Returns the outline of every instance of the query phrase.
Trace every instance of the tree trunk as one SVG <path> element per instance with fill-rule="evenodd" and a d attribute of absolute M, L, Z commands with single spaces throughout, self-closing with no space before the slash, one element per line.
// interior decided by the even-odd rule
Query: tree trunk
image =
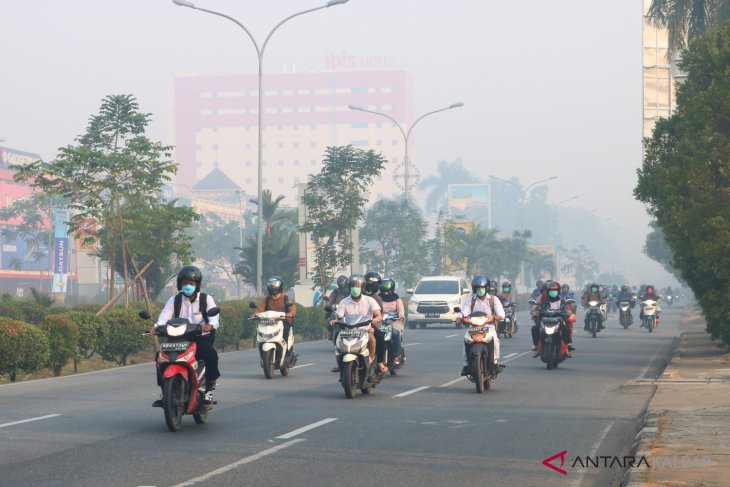
<path fill-rule="evenodd" d="M 118 206 L 118 213 L 120 228 L 120 240 L 122 249 L 124 282 L 125 286 L 125 309 L 128 309 L 129 305 L 128 267 L 127 260 L 126 238 L 125 237 L 121 211 L 121 203 Z"/>

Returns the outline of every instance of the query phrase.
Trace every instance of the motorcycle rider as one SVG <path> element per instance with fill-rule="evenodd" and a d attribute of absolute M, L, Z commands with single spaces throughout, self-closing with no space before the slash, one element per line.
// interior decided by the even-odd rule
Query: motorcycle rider
<path fill-rule="evenodd" d="M 160 314 L 156 323 L 150 328 L 149 333 L 154 335 L 158 327 L 163 327 L 172 318 L 186 318 L 192 323 L 206 322 L 201 329 L 201 334 L 192 339 L 196 344 L 196 359 L 205 361 L 206 389 L 202 403 L 208 405 L 213 404 L 213 397 L 217 378 L 221 376 L 218 367 L 218 355 L 213 345 L 215 337 L 215 332 L 219 325 L 219 315 L 208 317 L 207 310 L 217 306 L 213 297 L 204 293 L 200 293 L 203 277 L 199 267 L 187 265 L 180 269 L 177 276 L 177 287 L 178 293 L 169 298 Z M 160 398 L 152 403 L 152 407 L 162 407 L 163 399 L 162 392 Z M 162 388 L 162 379 L 158 370 L 157 378 L 158 384 Z"/>
<path fill-rule="evenodd" d="M 575 316 L 560 295 L 561 287 L 557 281 L 553 281 L 548 284 L 547 294 L 547 298 L 541 301 L 537 315 L 539 320 L 549 310 L 560 310 L 563 320 L 560 326 L 563 330 L 563 340 L 568 349 L 566 356 L 570 358 L 572 355 L 570 352 L 575 350 L 572 344 L 572 324 L 575 320 Z M 540 338 L 540 325 L 536 324 L 531 330 L 533 342 L 534 358 L 538 356 L 537 345 Z"/>
<path fill-rule="evenodd" d="M 544 283 L 542 280 L 537 280 L 535 286 L 536 286 L 534 290 L 532 291 L 531 295 L 531 299 L 536 300 L 540 297 L 541 293 Z"/>
<path fill-rule="evenodd" d="M 655 292 L 653 285 L 646 285 L 645 292 L 640 298 L 641 302 L 648 300 L 653 300 L 657 302 L 656 309 L 656 319 L 655 326 L 658 326 L 660 322 L 660 311 L 661 313 L 660 304 L 660 298 Z M 644 327 L 644 320 L 643 305 L 640 314 L 641 327 Z"/>
<path fill-rule="evenodd" d="M 494 326 L 489 327 L 489 333 L 492 338 L 494 362 L 494 370 L 498 374 L 504 366 L 498 363 L 500 355 L 500 344 L 496 328 L 497 321 L 505 319 L 505 313 L 499 298 L 487 293 L 490 282 L 486 276 L 482 275 L 476 275 L 472 280 L 471 285 L 473 294 L 469 296 L 458 314 L 457 321 L 469 324 L 471 312 L 479 311 L 483 312 L 492 317 Z M 463 357 L 464 361 L 464 366 L 461 372 L 462 377 L 470 373 L 467 358 L 467 347 L 465 344 Z"/>
<path fill-rule="evenodd" d="M 283 280 L 278 276 L 271 276 L 266 281 L 267 296 L 266 296 L 252 314 L 253 317 L 255 314 L 267 311 L 277 311 L 285 313 L 285 317 L 283 321 L 284 328 L 283 339 L 287 343 L 297 310 L 294 301 L 286 295 Z M 287 360 L 294 352 L 294 344 L 291 348 L 287 350 Z"/>
<path fill-rule="evenodd" d="M 598 301 L 605 306 L 606 302 L 605 298 L 600 294 L 600 286 L 595 283 L 591 283 L 587 290 L 581 298 L 581 304 L 585 307 L 587 307 L 589 301 Z M 602 319 L 599 325 L 601 330 L 606 327 L 602 323 L 605 319 L 605 315 L 601 312 Z M 588 320 L 588 316 L 586 314 L 585 319 L 584 330 L 587 331 L 589 324 Z"/>
<path fill-rule="evenodd" d="M 371 297 L 364 294 L 363 291 L 366 286 L 366 281 L 363 275 L 357 274 L 352 274 L 349 279 L 350 296 L 342 300 L 337 308 L 336 314 L 338 319 L 352 315 L 365 316 L 372 320 L 369 330 L 369 339 L 368 348 L 371 362 L 376 355 L 378 361 L 377 365 L 382 373 L 388 373 L 388 368 L 383 364 L 384 350 L 384 342 L 381 338 L 383 348 L 378 352 L 378 341 L 376 337 L 376 331 L 383 337 L 378 327 L 382 321 L 382 314 L 381 309 L 376 300 Z M 330 371 L 335 372 L 339 372 L 339 367 L 335 367 Z M 335 325 L 336 321 L 331 323 Z"/>
<path fill-rule="evenodd" d="M 348 278 L 344 275 L 339 275 L 336 280 L 337 288 L 332 291 L 329 297 L 329 303 L 333 306 L 337 306 L 343 299 L 349 295 L 348 282 Z"/>
<path fill-rule="evenodd" d="M 395 283 L 392 279 L 386 278 L 380 284 L 380 292 L 379 296 L 383 304 L 383 313 L 393 313 L 398 315 L 398 320 L 393 322 L 392 340 L 394 347 L 394 364 L 400 365 L 401 336 L 404 331 L 404 324 L 405 314 L 403 302 L 399 295 L 395 293 Z"/>
<path fill-rule="evenodd" d="M 512 289 L 511 283 L 508 281 L 504 281 L 501 286 L 501 292 L 496 295 L 500 300 L 503 305 L 514 301 L 514 293 Z"/>
<path fill-rule="evenodd" d="M 569 285 L 567 283 L 563 283 L 561 286 L 560 297 L 564 300 L 571 299 L 575 300 L 575 296 L 574 294 L 570 289 Z"/>
<path fill-rule="evenodd" d="M 383 309 L 383 302 L 381 298 L 378 294 L 382 280 L 381 276 L 377 272 L 371 271 L 364 275 L 365 282 L 365 286 L 363 289 L 363 294 L 372 298 L 376 300 L 382 312 Z"/>

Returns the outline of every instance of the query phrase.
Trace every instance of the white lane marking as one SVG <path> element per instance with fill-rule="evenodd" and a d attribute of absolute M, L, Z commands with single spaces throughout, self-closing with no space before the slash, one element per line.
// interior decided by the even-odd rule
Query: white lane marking
<path fill-rule="evenodd" d="M 451 335 L 446 336 L 443 338 L 449 338 L 461 335 L 459 334 L 453 334 Z"/>
<path fill-rule="evenodd" d="M 417 343 L 403 344 L 403 347 L 413 346 L 420 345 L 423 343 L 421 342 L 415 342 Z"/>
<path fill-rule="evenodd" d="M 441 385 L 440 387 L 447 387 L 460 381 L 466 379 L 466 377 L 461 377 L 457 379 L 456 379 Z"/>
<path fill-rule="evenodd" d="M 275 437 L 278 439 L 288 439 L 310 430 L 337 420 L 339 418 L 326 418 L 322 420 L 303 427 L 292 431 L 288 433 Z"/>
<path fill-rule="evenodd" d="M 422 386 L 417 388 L 392 396 L 393 397 L 402 397 L 421 391 L 429 388 L 431 386 Z"/>
<path fill-rule="evenodd" d="M 289 447 L 297 443 L 307 441 L 303 439 L 295 439 L 281 444 L 247 457 L 245 457 L 235 462 L 212 471 L 203 475 L 173 486 L 171 487 L 187 487 L 207 480 L 213 477 L 224 473 L 242 465 L 247 464 L 278 451 Z"/>
<path fill-rule="evenodd" d="M 47 415 L 18 421 L 8 423 L 0 424 L 0 428 L 2 428 L 19 424 L 31 422 L 50 418 L 59 416 L 62 414 L 49 414 L 51 415 Z"/>
<path fill-rule="evenodd" d="M 501 363 L 505 363 L 520 357 L 531 352 L 532 351 L 525 351 L 527 352 L 517 353 L 512 353 L 505 357 L 505 360 L 501 361 Z M 451 381 L 441 385 L 438 387 L 447 387 L 456 383 L 462 380 L 466 379 L 466 377 L 461 377 L 459 378 Z"/>
<path fill-rule="evenodd" d="M 310 366 L 314 365 L 314 363 L 310 363 L 306 364 L 298 365 L 294 367 L 292 367 L 292 370 L 295 369 Z"/>
<path fill-rule="evenodd" d="M 594 457 L 596 454 L 598 449 L 612 427 L 616 421 L 612 421 L 602 432 L 599 436 L 598 440 L 592 445 L 591 449 L 588 454 L 589 457 Z M 579 470 L 577 477 L 576 475 L 571 484 L 571 487 L 579 487 L 586 472 L 585 467 Z"/>

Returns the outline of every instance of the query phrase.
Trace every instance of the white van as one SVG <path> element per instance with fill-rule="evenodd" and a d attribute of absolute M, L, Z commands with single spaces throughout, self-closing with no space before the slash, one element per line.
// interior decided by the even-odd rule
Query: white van
<path fill-rule="evenodd" d="M 453 312 L 453 307 L 461 307 L 466 298 L 471 292 L 471 288 L 464 278 L 453 276 L 434 276 L 422 278 L 415 289 L 408 289 L 407 292 L 410 296 L 408 307 L 408 327 L 412 329 L 418 326 L 425 328 L 427 324 L 445 324 L 452 325 L 457 314 Z"/>

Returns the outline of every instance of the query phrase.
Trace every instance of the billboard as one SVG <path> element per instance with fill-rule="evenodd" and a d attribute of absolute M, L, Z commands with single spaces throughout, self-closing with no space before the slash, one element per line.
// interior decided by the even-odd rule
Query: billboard
<path fill-rule="evenodd" d="M 0 147 L 0 167 L 6 168 L 10 165 L 20 165 L 34 162 L 40 159 L 39 155 L 31 153 L 8 148 L 4 147 Z"/>
<path fill-rule="evenodd" d="M 53 280 L 52 291 L 55 293 L 66 293 L 67 278 L 69 266 L 68 263 L 70 255 L 67 221 L 69 217 L 68 211 L 64 210 L 54 210 L 54 230 L 55 240 L 53 266 Z"/>
<path fill-rule="evenodd" d="M 448 206 L 449 216 L 453 219 L 459 221 L 471 221 L 491 229 L 491 192 L 489 184 L 448 184 Z"/>

